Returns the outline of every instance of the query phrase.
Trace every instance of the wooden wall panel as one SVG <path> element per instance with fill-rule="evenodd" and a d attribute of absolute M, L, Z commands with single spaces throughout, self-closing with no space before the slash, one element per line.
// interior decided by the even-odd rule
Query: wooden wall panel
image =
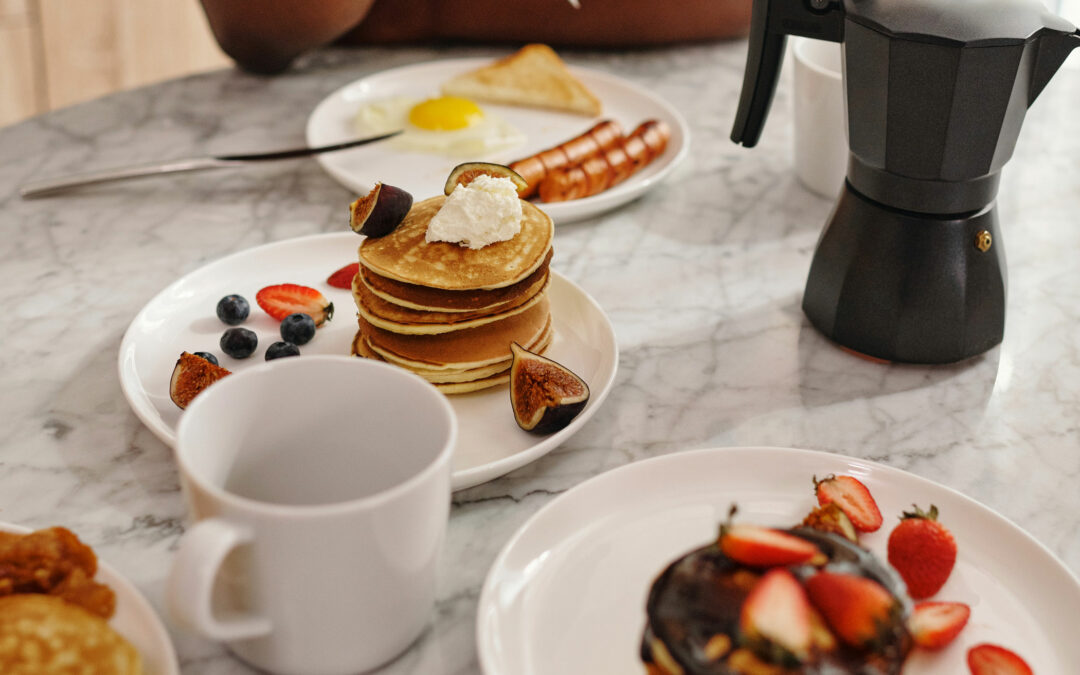
<path fill-rule="evenodd" d="M 6 125 L 45 110 L 47 106 L 46 94 L 40 71 L 40 47 L 38 42 L 39 30 L 38 18 L 28 0 L 0 0 L 0 126 Z"/>
<path fill-rule="evenodd" d="M 195 0 L 112 0 L 118 8 L 119 44 L 122 83 L 124 87 L 133 87 L 179 76 L 226 66 L 232 62 L 217 47 L 199 3 Z"/>
<path fill-rule="evenodd" d="M 30 115 L 125 89 L 205 70 L 224 67 L 231 63 L 216 45 L 197 0 L 0 0 L 0 125 L 9 124 Z"/>
<path fill-rule="evenodd" d="M 44 49 L 48 99 L 50 107 L 54 108 L 71 104 L 110 93 L 122 87 L 120 55 L 118 50 L 117 11 L 116 3 L 111 0 L 39 0 Z"/>

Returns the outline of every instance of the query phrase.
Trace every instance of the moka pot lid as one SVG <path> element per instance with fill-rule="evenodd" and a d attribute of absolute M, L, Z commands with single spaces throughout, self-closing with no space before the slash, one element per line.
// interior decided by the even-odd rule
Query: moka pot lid
<path fill-rule="evenodd" d="M 915 41 L 940 42 L 976 47 L 1002 46 L 1026 42 L 1045 30 L 1064 33 L 1076 32 L 1076 27 L 1064 19 L 1048 11 L 1039 0 L 843 0 L 847 19 L 895 37 Z"/>

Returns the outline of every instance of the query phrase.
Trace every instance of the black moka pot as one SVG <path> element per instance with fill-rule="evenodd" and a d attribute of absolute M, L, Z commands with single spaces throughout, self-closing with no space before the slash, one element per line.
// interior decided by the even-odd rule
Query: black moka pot
<path fill-rule="evenodd" d="M 749 147 L 757 144 L 776 86 L 788 34 L 842 43 L 849 153 L 846 183 L 813 255 L 802 308 L 815 327 L 844 347 L 883 360 L 919 363 L 950 363 L 980 354 L 1002 342 L 1006 288 L 1005 263 L 995 201 L 1001 168 L 1011 157 L 1026 111 L 1080 39 L 1077 29 L 1033 0 L 754 0 L 748 58 L 732 140 Z"/>

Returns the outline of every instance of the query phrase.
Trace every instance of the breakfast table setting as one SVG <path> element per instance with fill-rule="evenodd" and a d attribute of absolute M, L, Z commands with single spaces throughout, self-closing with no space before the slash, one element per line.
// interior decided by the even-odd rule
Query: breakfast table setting
<path fill-rule="evenodd" d="M 802 309 L 808 271 L 844 181 L 827 194 L 808 188 L 794 164 L 795 89 L 790 65 L 781 70 L 766 125 L 753 149 L 731 142 L 748 57 L 746 40 L 631 50 L 559 49 L 559 55 L 628 130 L 649 117 L 666 121 L 671 133 L 662 157 L 607 194 L 551 204 L 551 358 L 581 376 L 590 391 L 582 413 L 561 430 L 539 436 L 518 430 L 506 384 L 484 394 L 395 400 L 388 387 L 378 417 L 420 428 L 452 411 L 439 443 L 452 446 L 449 513 L 433 573 L 434 607 L 422 614 L 422 633 L 375 672 L 388 675 L 644 672 L 639 653 L 649 584 L 670 560 L 711 538 L 732 501 L 767 525 L 787 525 L 814 505 L 815 482 L 828 474 L 856 475 L 874 491 L 885 521 L 865 542 L 880 556 L 902 511 L 934 504 L 956 535 L 960 562 L 946 590 L 974 607 L 970 636 L 1024 650 L 1038 673 L 1065 672 L 1077 648 L 1062 630 L 1080 611 L 1080 282 L 1075 263 L 1080 247 L 1080 138 L 1073 129 L 1080 88 L 1080 58 L 1067 59 L 1030 107 L 998 186 L 994 246 L 1008 246 L 1003 336 L 998 344 L 950 363 L 905 363 L 856 353 L 823 334 Z M 276 328 L 254 303 L 259 286 L 284 282 L 319 286 L 336 305 L 336 314 L 292 363 L 349 355 L 356 327 L 350 293 L 323 281 L 354 257 L 362 238 L 350 225 L 350 205 L 379 181 L 408 187 L 417 202 L 442 193 L 447 163 L 417 161 L 392 140 L 316 156 L 238 163 L 28 197 L 19 188 L 58 176 L 180 160 L 319 146 L 348 140 L 357 105 L 379 96 L 427 95 L 453 73 L 508 55 L 508 46 L 321 48 L 273 78 L 222 69 L 106 96 L 0 128 L 0 300 L 7 320 L 0 401 L 0 523 L 34 530 L 63 525 L 94 549 L 120 600 L 118 615 L 150 673 L 216 675 L 256 672 L 248 657 L 188 625 L 171 570 L 194 536 L 193 507 L 222 497 L 198 496 L 197 459 L 183 448 L 192 413 L 209 418 L 210 398 L 183 412 L 169 401 L 170 374 L 181 351 L 216 351 L 225 366 L 270 372 L 259 351 L 247 364 L 221 355 L 215 304 L 229 292 L 252 301 L 250 324 L 267 345 Z M 305 383 L 305 396 L 237 404 L 236 418 L 263 413 L 316 445 L 342 440 L 321 430 L 316 401 L 341 409 L 346 387 Z M 572 137 L 592 122 L 498 108 L 520 144 L 491 160 L 503 163 Z M 319 554 L 299 552 L 281 586 L 324 587 Z M 905 673 L 961 672 L 954 661 L 913 658 Z M 340 636 L 342 627 L 313 622 L 314 630 Z M 232 428 L 234 415 L 217 413 L 216 428 Z"/>

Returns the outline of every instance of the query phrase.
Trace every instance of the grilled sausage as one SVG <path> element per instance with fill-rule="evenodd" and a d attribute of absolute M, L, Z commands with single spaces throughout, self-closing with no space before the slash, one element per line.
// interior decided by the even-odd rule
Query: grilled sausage
<path fill-rule="evenodd" d="M 509 166 L 526 180 L 529 187 L 523 191 L 519 191 L 519 197 L 526 198 L 535 194 L 538 186 L 547 174 L 561 168 L 578 164 L 590 157 L 618 144 L 623 137 L 623 129 L 617 121 L 605 120 L 596 124 L 584 133 L 557 146 L 547 149 L 529 157 L 513 162 Z"/>
<path fill-rule="evenodd" d="M 658 120 L 647 120 L 641 124 L 618 145 L 590 157 L 575 165 L 569 165 L 547 172 L 538 187 L 539 198 L 544 202 L 566 201 L 594 195 L 623 181 L 664 152 L 670 137 L 670 130 L 665 122 Z"/>

